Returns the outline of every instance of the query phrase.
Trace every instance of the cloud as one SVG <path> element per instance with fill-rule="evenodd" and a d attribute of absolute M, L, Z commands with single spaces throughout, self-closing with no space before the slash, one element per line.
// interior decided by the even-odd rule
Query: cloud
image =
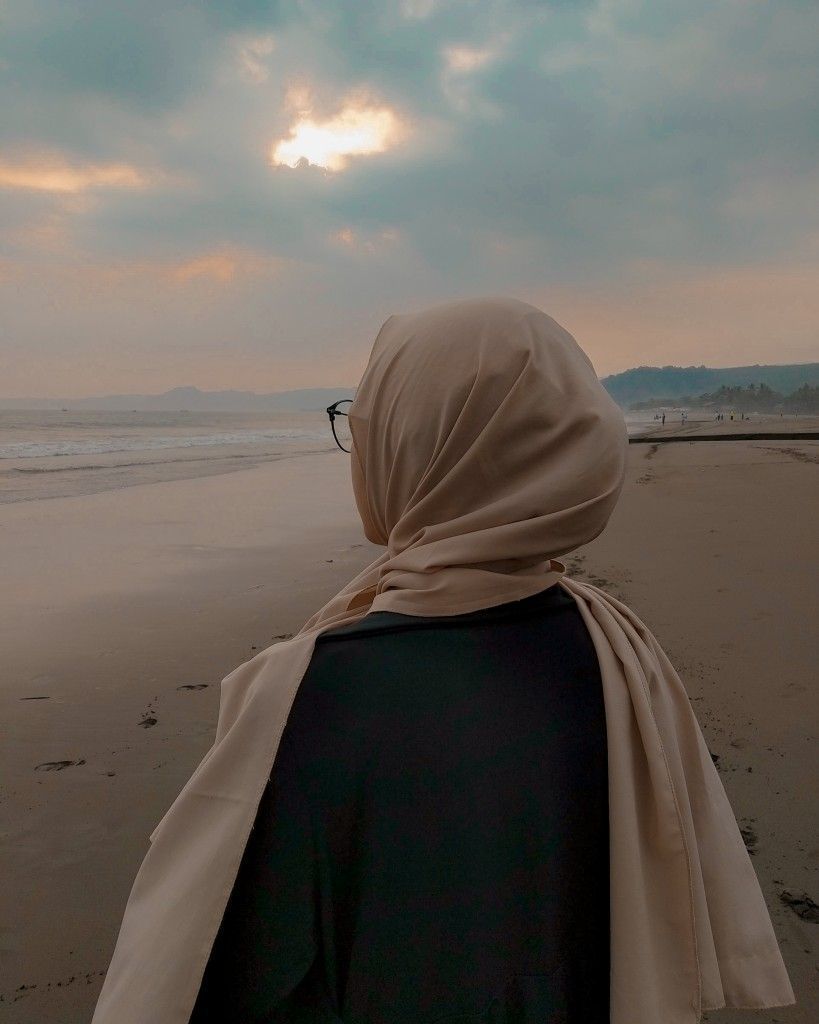
<path fill-rule="evenodd" d="M 0 253 L 38 281 L 39 292 L 56 296 L 51 312 L 9 292 L 17 335 L 68 345 L 126 319 L 131 348 L 166 329 L 172 345 L 197 347 L 196 331 L 230 351 L 244 345 L 259 359 L 268 334 L 283 333 L 277 353 L 328 354 L 304 338 L 331 337 L 358 359 L 368 330 L 380 315 L 457 295 L 493 292 L 571 296 L 582 320 L 582 294 L 619 312 L 618 289 L 634 267 L 665 266 L 668 281 L 701 265 L 715 281 L 765 268 L 754 284 L 774 302 L 785 295 L 774 268 L 815 263 L 819 228 L 819 140 L 814 99 L 819 92 L 819 5 L 786 0 L 774 5 L 740 0 L 650 0 L 363 0 L 343 5 L 324 0 L 215 0 L 186 5 L 118 0 L 5 0 L 0 62 L 4 106 L 0 137 Z M 85 310 L 65 300 L 62 283 L 79 267 L 132 267 L 106 299 L 96 293 Z M 805 345 L 796 295 L 808 282 L 793 271 L 778 337 Z M 651 339 L 648 330 L 634 333 L 633 355 L 617 341 L 618 358 L 639 362 Z M 688 321 L 693 362 L 702 361 L 700 324 Z M 160 278 L 167 326 L 148 310 Z M 184 307 L 191 293 L 211 312 L 207 325 Z M 679 293 L 661 292 L 673 309 Z"/>
<path fill-rule="evenodd" d="M 247 80 L 255 84 L 261 84 L 269 79 L 271 73 L 268 59 L 275 49 L 276 41 L 274 35 L 268 34 L 239 37 L 236 41 L 240 74 Z"/>
<path fill-rule="evenodd" d="M 20 0 L 4 4 L 4 58 L 14 68 L 16 80 L 26 87 L 53 93 L 61 91 L 76 95 L 104 95 L 129 108 L 162 111 L 181 99 L 194 85 L 205 55 L 200 46 L 209 36 L 207 21 L 192 8 L 185 12 L 177 5 L 148 0 L 137 7 L 122 0 Z"/>
<path fill-rule="evenodd" d="M 331 233 L 329 237 L 331 244 L 340 245 L 350 252 L 365 256 L 369 256 L 378 254 L 383 255 L 386 247 L 390 247 L 401 244 L 402 240 L 401 232 L 393 228 L 386 228 L 373 232 L 366 233 L 359 230 L 355 230 L 349 226 L 345 226 Z"/>
<path fill-rule="evenodd" d="M 150 180 L 145 172 L 126 164 L 70 164 L 60 155 L 46 155 L 15 162 L 0 159 L 0 189 L 16 189 L 57 193 L 79 193 L 92 190 L 117 188 L 140 189 L 148 187 Z"/>
<path fill-rule="evenodd" d="M 436 4 L 435 0 L 401 0 L 400 7 L 402 15 L 406 18 L 411 19 L 424 19 L 429 17 L 434 11 Z"/>
<path fill-rule="evenodd" d="M 172 277 L 181 282 L 186 282 L 192 279 L 202 277 L 224 282 L 233 280 L 236 273 L 236 260 L 226 253 L 215 253 L 201 256 L 177 266 L 172 269 Z"/>
<path fill-rule="evenodd" d="M 219 250 L 202 253 L 189 260 L 167 264 L 167 279 L 183 284 L 200 279 L 225 284 L 232 282 L 241 277 L 262 276 L 268 279 L 286 265 L 287 261 L 266 255 L 233 247 L 226 247 Z M 141 267 L 143 271 L 149 268 Z"/>
<path fill-rule="evenodd" d="M 476 48 L 455 45 L 444 48 L 443 53 L 450 72 L 461 73 L 472 71 L 485 65 L 493 56 L 493 51 L 489 48 Z"/>

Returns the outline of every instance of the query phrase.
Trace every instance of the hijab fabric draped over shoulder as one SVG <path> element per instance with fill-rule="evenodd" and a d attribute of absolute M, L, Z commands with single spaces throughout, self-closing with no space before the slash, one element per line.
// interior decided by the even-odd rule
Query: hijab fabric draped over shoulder
<path fill-rule="evenodd" d="M 353 440 L 350 462 L 355 499 L 367 539 L 386 550 L 315 613 L 293 638 L 265 649 L 223 679 L 215 741 L 156 829 L 132 888 L 92 1024 L 187 1024 L 296 692 L 309 663 L 317 635 L 381 609 L 419 616 L 448 616 L 519 600 L 557 584 L 573 596 L 592 637 L 602 673 L 608 744 L 610 830 L 611 1024 L 699 1024 L 703 1011 L 725 1006 L 763 1008 L 796 1002 L 762 893 L 731 807 L 680 678 L 648 628 L 628 607 L 595 586 L 569 578 L 560 559 L 602 532 L 618 500 L 625 478 L 628 438 L 622 413 L 600 383 L 589 359 L 569 333 L 536 307 L 506 298 L 447 303 L 416 314 L 393 316 L 381 327 L 349 412 Z"/>

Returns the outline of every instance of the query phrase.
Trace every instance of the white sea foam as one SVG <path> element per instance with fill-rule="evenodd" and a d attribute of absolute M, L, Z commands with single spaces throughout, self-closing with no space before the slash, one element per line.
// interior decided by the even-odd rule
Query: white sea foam
<path fill-rule="evenodd" d="M 144 436 L 83 439 L 27 440 L 14 442 L 0 443 L 0 458 L 7 459 L 126 452 L 149 451 L 176 448 L 264 443 L 288 445 L 302 441 L 326 442 L 333 441 L 329 431 L 309 431 L 294 428 L 263 431 L 246 430 L 227 433 L 203 434 L 184 436 Z"/>
<path fill-rule="evenodd" d="M 0 459 L 10 460 L 104 454 L 123 452 L 143 452 L 242 445 L 269 445 L 273 451 L 290 450 L 300 444 L 333 445 L 329 422 L 323 411 L 275 413 L 263 417 L 255 414 L 158 412 L 44 411 L 0 411 Z M 629 434 L 638 433 L 652 425 L 649 417 L 634 413 L 625 415 Z"/>

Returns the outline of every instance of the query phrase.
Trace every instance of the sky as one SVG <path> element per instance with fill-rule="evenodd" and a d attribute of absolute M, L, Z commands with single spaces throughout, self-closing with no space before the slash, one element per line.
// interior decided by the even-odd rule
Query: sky
<path fill-rule="evenodd" d="M 313 0 L 0 0 L 0 397 L 71 397 L 124 392 L 156 393 L 181 385 L 261 391 L 357 384 L 379 327 L 388 316 L 459 298 L 510 294 L 541 307 L 575 336 L 601 376 L 639 365 L 741 365 L 819 360 L 819 5 L 813 0 L 350 0 L 346 3 Z"/>

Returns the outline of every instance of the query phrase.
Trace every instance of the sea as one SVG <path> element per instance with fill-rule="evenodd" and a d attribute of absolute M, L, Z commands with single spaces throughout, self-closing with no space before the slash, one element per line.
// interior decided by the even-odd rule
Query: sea
<path fill-rule="evenodd" d="M 247 412 L 43 410 L 0 410 L 0 503 L 80 495 L 145 483 L 235 471 L 267 461 L 322 452 L 338 451 L 325 410 L 249 413 Z M 629 434 L 638 433 L 652 425 L 650 418 L 626 413 Z"/>

